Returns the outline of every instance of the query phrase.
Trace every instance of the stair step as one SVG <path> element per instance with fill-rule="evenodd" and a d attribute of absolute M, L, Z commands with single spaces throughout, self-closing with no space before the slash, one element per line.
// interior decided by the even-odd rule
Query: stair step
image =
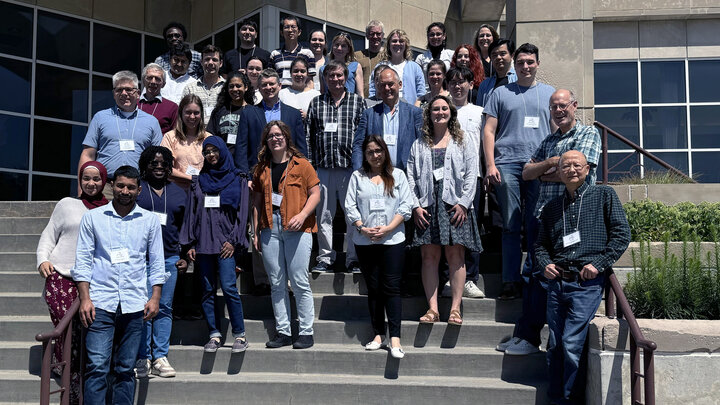
<path fill-rule="evenodd" d="M 57 202 L 55 201 L 4 201 L 0 203 L 0 217 L 45 217 L 49 218 Z"/>
<path fill-rule="evenodd" d="M 16 271 L 25 272 L 30 270 L 34 270 L 37 268 L 36 263 L 36 249 L 31 252 L 6 252 L 0 253 L 0 271 Z"/>
<path fill-rule="evenodd" d="M 45 282 L 45 279 L 41 277 L 37 271 L 10 272 L 6 271 L 0 271 L 0 292 L 33 292 L 37 293 L 43 290 Z"/>
<path fill-rule="evenodd" d="M 48 222 L 49 218 L 45 217 L 0 217 L 0 234 L 41 234 Z"/>
<path fill-rule="evenodd" d="M 0 253 L 9 252 L 19 252 L 23 253 L 36 252 L 38 243 L 40 236 L 39 234 L 32 235 L 30 234 L 18 234 L 14 235 L 0 235 Z"/>

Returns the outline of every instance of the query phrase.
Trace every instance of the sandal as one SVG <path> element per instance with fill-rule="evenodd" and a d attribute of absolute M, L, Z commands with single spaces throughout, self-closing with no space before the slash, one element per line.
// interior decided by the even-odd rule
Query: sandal
<path fill-rule="evenodd" d="M 463 322 L 461 315 L 459 310 L 452 310 L 450 313 L 447 323 L 451 325 L 461 326 Z"/>
<path fill-rule="evenodd" d="M 432 309 L 428 309 L 428 310 L 418 321 L 422 324 L 429 324 L 436 323 L 439 319 L 439 314 L 433 310 Z"/>

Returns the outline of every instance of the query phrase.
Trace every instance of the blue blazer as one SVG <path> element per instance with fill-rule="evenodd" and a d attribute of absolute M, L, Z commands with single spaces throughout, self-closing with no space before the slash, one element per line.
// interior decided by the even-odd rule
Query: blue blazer
<path fill-rule="evenodd" d="M 237 142 L 234 154 L 234 163 L 243 173 L 247 173 L 252 177 L 251 171 L 257 162 L 257 157 L 260 147 L 262 132 L 267 123 L 262 106 L 248 106 L 242 110 L 239 122 L 237 138 Z M 307 146 L 305 129 L 300 112 L 296 109 L 290 106 L 280 103 L 281 116 L 281 120 L 290 127 L 292 139 L 296 147 L 303 155 L 307 156 Z"/>
<path fill-rule="evenodd" d="M 398 105 L 399 123 L 397 142 L 397 160 L 395 165 L 398 169 L 405 170 L 411 147 L 414 141 L 422 135 L 422 110 L 401 100 Z M 384 104 L 382 102 L 364 111 L 354 137 L 352 159 L 353 170 L 357 170 L 361 167 L 363 159 L 362 149 L 362 145 L 366 136 L 371 135 L 383 135 L 384 126 L 383 121 Z"/>

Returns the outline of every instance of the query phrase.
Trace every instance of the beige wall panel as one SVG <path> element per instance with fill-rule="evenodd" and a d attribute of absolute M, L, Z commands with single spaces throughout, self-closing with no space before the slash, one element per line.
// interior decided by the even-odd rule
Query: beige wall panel
<path fill-rule="evenodd" d="M 596 19 L 619 20 L 625 20 L 638 18 L 649 19 L 682 19 L 692 16 L 697 16 L 720 13 L 720 4 L 715 0 L 594 0 L 594 16 Z"/>
<path fill-rule="evenodd" d="M 686 25 L 684 20 L 675 20 L 671 21 L 639 21 L 639 36 L 640 58 L 644 59 L 663 58 L 684 58 L 687 54 L 686 46 L 687 42 L 686 33 Z"/>
<path fill-rule="evenodd" d="M 709 57 L 720 57 L 720 19 L 710 19 L 706 20 L 687 20 L 687 29 L 688 57 L 692 58 Z"/>
<path fill-rule="evenodd" d="M 212 0 L 212 2 L 206 0 L 204 3 L 207 3 L 212 9 L 212 27 L 213 31 L 219 30 L 234 21 L 234 0 Z"/>
<path fill-rule="evenodd" d="M 400 0 L 405 4 L 430 11 L 431 13 L 443 15 L 444 16 L 448 14 L 448 10 L 452 14 L 452 18 L 457 19 L 459 6 L 452 0 Z M 432 20 L 435 21 L 444 21 L 444 18 L 440 20 Z"/>
<path fill-rule="evenodd" d="M 404 3 L 402 5 L 402 28 L 405 30 L 409 37 L 411 45 L 425 49 L 427 42 L 426 27 L 432 22 L 431 17 L 431 13 L 427 10 Z"/>
<path fill-rule="evenodd" d="M 169 21 L 178 21 L 185 25 L 187 29 L 191 31 L 191 3 L 187 0 L 154 0 L 145 2 L 145 31 L 157 34 L 162 35 L 162 30 Z"/>
<path fill-rule="evenodd" d="M 348 3 L 353 3 L 351 2 L 343 2 L 336 0 L 308 0 L 306 3 L 306 15 L 325 20 L 331 20 L 328 16 L 330 11 L 329 7 L 331 3 L 335 5 L 340 4 L 344 6 Z M 361 13 L 366 14 L 368 13 L 367 6 L 367 0 L 354 2 L 356 9 L 349 12 L 349 14 Z M 367 21 L 362 23 L 363 28 Z"/>
<path fill-rule="evenodd" d="M 377 19 L 383 23 L 385 32 L 386 34 L 396 28 L 400 28 L 402 21 L 401 17 L 402 9 L 400 1 L 396 0 L 370 0 L 370 13 L 371 19 Z"/>
<path fill-rule="evenodd" d="M 447 46 L 448 48 L 453 49 L 462 43 L 466 42 L 470 42 L 471 38 L 463 36 L 462 27 L 461 23 L 453 19 L 447 19 L 440 15 L 432 13 L 431 18 L 432 21 L 440 21 L 444 23 L 446 28 Z"/>
<path fill-rule="evenodd" d="M 347 27 L 364 32 L 366 26 L 371 17 L 370 9 L 369 8 L 370 4 L 369 0 L 352 1 L 342 0 L 327 0 L 327 5 L 326 9 L 327 21 L 335 24 Z M 378 13 L 375 16 L 385 17 L 385 13 Z M 325 4 L 325 0 L 321 1 Z"/>
<path fill-rule="evenodd" d="M 266 1 L 260 0 L 235 0 L 235 8 L 234 6 L 235 14 L 235 19 L 241 18 L 261 7 Z"/>
<path fill-rule="evenodd" d="M 536 21 L 571 20 L 592 19 L 592 2 L 584 1 L 568 1 L 546 0 L 535 0 L 531 3 L 526 3 L 527 5 L 532 4 L 532 7 L 516 7 L 516 23 Z"/>
<path fill-rule="evenodd" d="M 105 21 L 125 27 L 143 30 L 145 18 L 144 17 L 145 8 L 143 0 L 126 0 L 122 1 L 110 0 L 94 0 L 93 11 L 93 18 L 103 21 Z"/>
<path fill-rule="evenodd" d="M 191 23 L 189 29 L 190 41 L 195 42 L 206 36 L 212 32 L 212 6 L 205 0 L 191 0 Z"/>
<path fill-rule="evenodd" d="M 84 17 L 92 17 L 93 1 L 91 0 L 47 0 L 29 1 L 23 0 L 23 2 L 33 4 L 37 3 L 38 6 L 46 7 L 52 9 L 65 12 Z"/>
<path fill-rule="evenodd" d="M 638 21 L 632 22 L 602 22 L 593 24 L 593 36 L 594 60 L 601 60 L 636 59 L 639 57 L 639 44 Z"/>

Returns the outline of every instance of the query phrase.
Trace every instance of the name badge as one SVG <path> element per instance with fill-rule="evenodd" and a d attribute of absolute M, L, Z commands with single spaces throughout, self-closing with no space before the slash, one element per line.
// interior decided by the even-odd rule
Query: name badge
<path fill-rule="evenodd" d="M 153 212 L 158 218 L 160 222 L 161 226 L 165 226 L 167 222 L 167 214 L 165 213 L 157 212 Z"/>
<path fill-rule="evenodd" d="M 111 261 L 112 264 L 116 264 L 120 263 L 129 262 L 130 258 L 129 257 L 129 250 L 126 248 L 122 248 L 118 249 L 112 249 L 110 253 Z"/>
<path fill-rule="evenodd" d="M 380 198 L 374 198 L 370 200 L 370 210 L 373 211 L 380 211 L 385 209 L 385 203 L 384 199 Z"/>
<path fill-rule="evenodd" d="M 568 247 L 576 244 L 580 242 L 580 233 L 579 231 L 575 231 L 570 234 L 563 236 L 563 247 Z"/>
<path fill-rule="evenodd" d="M 540 120 L 539 117 L 535 116 L 526 116 L 524 119 L 524 127 L 527 128 L 539 128 L 539 124 Z"/>
<path fill-rule="evenodd" d="M 135 149 L 135 145 L 133 140 L 120 140 L 119 142 L 121 151 L 134 151 Z"/>
<path fill-rule="evenodd" d="M 237 136 L 236 134 L 228 134 L 226 143 L 229 144 L 236 144 Z"/>
<path fill-rule="evenodd" d="M 442 167 L 434 170 L 433 171 L 433 176 L 436 181 L 442 180 L 444 176 L 444 167 Z"/>
<path fill-rule="evenodd" d="M 219 208 L 220 206 L 220 196 L 213 196 L 205 195 L 204 200 L 204 204 L 205 208 Z"/>
<path fill-rule="evenodd" d="M 324 131 L 327 132 L 337 132 L 338 128 L 338 124 L 336 123 L 325 123 L 324 127 Z"/>
<path fill-rule="evenodd" d="M 281 194 L 276 193 L 272 193 L 272 205 L 275 206 L 280 207 L 283 197 Z"/>
<path fill-rule="evenodd" d="M 387 134 L 383 136 L 383 138 L 388 146 L 395 145 L 396 145 L 397 137 L 397 135 L 393 135 Z"/>
<path fill-rule="evenodd" d="M 188 166 L 186 170 L 186 174 L 191 176 L 200 174 L 200 170 L 197 168 L 192 166 Z"/>

